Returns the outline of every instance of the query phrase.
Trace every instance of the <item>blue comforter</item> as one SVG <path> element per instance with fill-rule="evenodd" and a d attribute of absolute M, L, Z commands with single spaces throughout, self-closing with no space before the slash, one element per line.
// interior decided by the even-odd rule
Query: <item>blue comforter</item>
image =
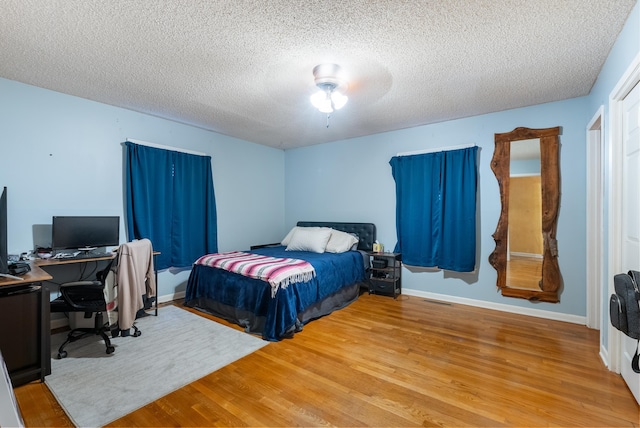
<path fill-rule="evenodd" d="M 194 265 L 187 284 L 185 304 L 204 298 L 249 312 L 258 317 L 265 317 L 265 324 L 262 335 L 265 340 L 279 340 L 285 336 L 296 323 L 298 313 L 342 288 L 364 280 L 365 272 L 362 254 L 356 250 L 340 254 L 326 253 L 321 254 L 301 251 L 285 251 L 285 246 L 258 248 L 249 252 L 275 257 L 281 257 L 305 260 L 312 264 L 316 272 L 315 278 L 308 282 L 290 284 L 287 288 L 279 288 L 274 298 L 271 297 L 271 287 L 267 282 L 243 276 L 223 270 L 201 265 Z"/>

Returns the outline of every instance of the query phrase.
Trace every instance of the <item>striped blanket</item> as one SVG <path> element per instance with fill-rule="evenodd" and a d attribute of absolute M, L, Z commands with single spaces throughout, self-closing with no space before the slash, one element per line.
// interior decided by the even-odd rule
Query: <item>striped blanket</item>
<path fill-rule="evenodd" d="M 197 264 L 218 268 L 245 276 L 265 281 L 271 285 L 271 296 L 274 298 L 279 288 L 286 288 L 290 283 L 310 281 L 315 275 L 315 270 L 309 262 L 302 260 L 286 258 L 278 258 L 243 252 L 233 251 L 231 252 L 209 254 L 201 257 L 194 263 Z"/>

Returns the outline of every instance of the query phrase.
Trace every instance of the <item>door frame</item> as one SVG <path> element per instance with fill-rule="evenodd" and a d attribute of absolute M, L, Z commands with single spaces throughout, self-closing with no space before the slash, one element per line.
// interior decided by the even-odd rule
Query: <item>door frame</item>
<path fill-rule="evenodd" d="M 603 142 L 604 112 L 604 106 L 601 105 L 587 126 L 587 238 L 587 270 L 586 275 L 587 279 L 586 290 L 587 303 L 586 314 L 586 325 L 590 328 L 600 330 L 600 342 L 602 347 L 602 337 L 605 326 L 605 317 L 601 317 L 603 296 L 602 295 L 603 273 L 606 263 L 603 259 L 604 227 L 603 219 L 604 205 L 604 189 L 603 185 L 604 169 L 604 146 Z"/>

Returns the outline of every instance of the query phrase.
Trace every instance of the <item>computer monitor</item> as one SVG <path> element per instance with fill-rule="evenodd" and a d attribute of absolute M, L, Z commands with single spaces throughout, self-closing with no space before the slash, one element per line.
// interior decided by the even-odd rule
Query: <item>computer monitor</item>
<path fill-rule="evenodd" d="M 8 241 L 7 218 L 7 187 L 4 187 L 2 194 L 0 197 L 0 274 L 9 274 L 8 263 Z"/>
<path fill-rule="evenodd" d="M 90 251 L 100 247 L 119 246 L 119 232 L 120 218 L 117 216 L 54 216 L 52 220 L 52 250 L 67 250 L 71 249 L 83 251 Z"/>

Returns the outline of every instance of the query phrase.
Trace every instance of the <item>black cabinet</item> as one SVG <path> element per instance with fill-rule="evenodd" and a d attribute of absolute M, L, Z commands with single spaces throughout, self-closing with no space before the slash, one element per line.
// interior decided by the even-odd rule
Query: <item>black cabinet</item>
<path fill-rule="evenodd" d="M 393 296 L 395 299 L 401 292 L 401 274 L 402 258 L 400 253 L 369 253 L 371 265 L 369 276 L 369 294 L 380 294 Z"/>
<path fill-rule="evenodd" d="M 35 380 L 43 381 L 45 376 L 51 373 L 50 345 L 49 293 L 47 288 L 39 283 L 27 283 L 29 284 L 10 285 L 0 287 L 0 349 L 4 358 L 8 372 L 14 387 Z"/>

